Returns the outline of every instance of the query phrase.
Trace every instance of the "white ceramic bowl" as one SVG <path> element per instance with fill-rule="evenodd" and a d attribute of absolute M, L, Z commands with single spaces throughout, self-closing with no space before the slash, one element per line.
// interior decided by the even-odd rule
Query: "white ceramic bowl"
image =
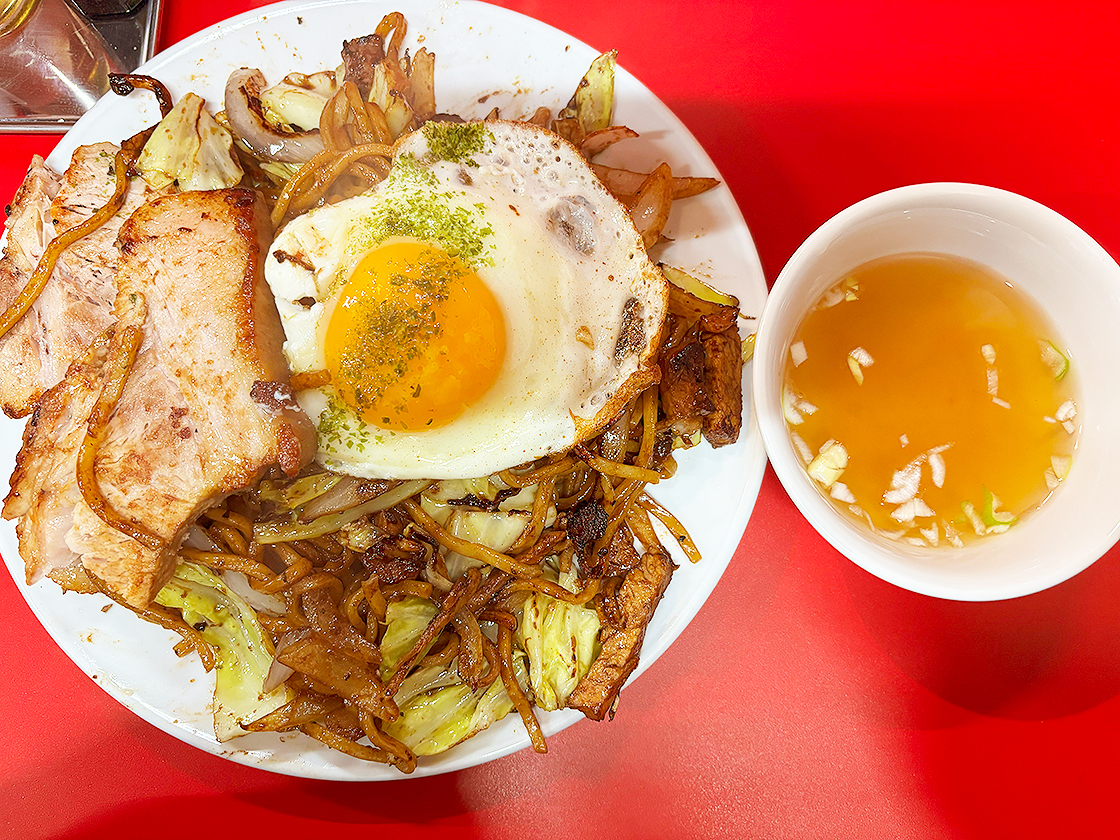
<path fill-rule="evenodd" d="M 1086 233 L 1056 212 L 1014 193 L 969 184 L 937 183 L 903 187 L 868 198 L 839 213 L 813 233 L 792 256 L 775 283 L 759 323 L 754 361 L 753 403 L 770 461 L 789 495 L 810 523 L 837 549 L 867 571 L 908 590 L 944 598 L 971 601 L 1007 599 L 1040 591 L 1076 575 L 1110 549 L 1120 535 L 1120 300 L 1120 266 Z M 991 536 L 963 548 L 923 548 L 874 535 L 865 526 L 835 509 L 809 479 L 788 434 L 781 403 L 782 372 L 795 331 L 809 307 L 846 272 L 872 259 L 907 252 L 934 252 L 963 257 L 993 268 L 1041 305 L 1072 354 L 1081 428 L 1070 474 L 1050 499 L 1004 534 Z"/>

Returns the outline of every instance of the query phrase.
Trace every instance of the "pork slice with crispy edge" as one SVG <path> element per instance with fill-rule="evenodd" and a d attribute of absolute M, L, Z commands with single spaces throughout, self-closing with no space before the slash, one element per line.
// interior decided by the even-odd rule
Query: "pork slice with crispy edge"
<path fill-rule="evenodd" d="M 648 551 L 626 574 L 617 591 L 600 602 L 600 616 L 603 622 L 600 639 L 602 649 L 568 699 L 566 706 L 580 710 L 590 719 L 601 720 L 613 711 L 619 692 L 639 662 L 639 656 L 647 628 L 676 568 L 669 556 L 661 551 Z"/>
<path fill-rule="evenodd" d="M 111 322 L 116 291 L 115 276 L 121 257 L 114 243 L 121 225 L 153 192 L 139 179 L 133 180 L 121 209 L 96 231 L 69 246 L 60 256 L 51 277 L 30 310 L 0 341 L 0 405 L 9 417 L 27 416 L 43 393 L 61 380 L 71 363 L 82 358 L 93 341 Z M 49 241 L 57 234 L 85 221 L 107 202 L 116 186 L 113 165 L 117 147 L 109 142 L 76 148 L 66 172 L 59 178 L 36 157 L 13 202 L 7 226 L 8 240 L 0 266 L 0 309 L 9 306 L 29 280 Z"/>
<path fill-rule="evenodd" d="M 37 154 L 33 159 L 25 178 L 12 201 L 6 208 L 7 217 L 5 226 L 7 237 L 3 255 L 0 259 L 0 308 L 7 310 L 26 284 L 53 234 L 50 216 L 50 206 L 60 187 L 59 178 Z M 43 364 L 41 349 L 43 331 L 38 312 L 34 309 L 6 335 L 0 339 L 0 405 L 9 416 L 24 416 L 33 402 L 34 388 L 27 383 L 39 383 Z"/>
<path fill-rule="evenodd" d="M 293 475 L 314 457 L 315 429 L 291 398 L 278 314 L 263 276 L 263 255 L 272 235 L 265 206 L 254 191 L 232 189 L 158 197 L 135 212 L 120 230 L 121 261 L 116 311 L 121 330 L 129 323 L 142 324 L 143 343 L 96 456 L 96 474 L 101 491 L 113 509 L 160 536 L 164 545 L 154 550 L 102 521 L 82 500 L 76 486 L 76 461 L 88 417 L 103 382 L 105 353 L 97 342 L 86 360 L 75 365 L 65 380 L 45 395 L 29 425 L 3 515 L 22 518 L 17 526 L 29 581 L 77 561 L 136 607 L 148 604 L 174 570 L 177 548 L 196 515 L 228 494 L 248 486 L 273 464 Z"/>
<path fill-rule="evenodd" d="M 125 257 L 118 279 L 121 295 L 136 291 L 147 296 L 150 326 L 160 337 L 165 358 L 191 411 L 194 427 L 204 432 L 201 452 L 207 475 L 221 476 L 226 492 L 250 485 L 263 466 L 276 463 L 288 474 L 294 474 L 313 457 L 316 445 L 315 428 L 290 395 L 288 367 L 282 351 L 284 335 L 273 297 L 263 275 L 264 259 L 272 234 L 267 208 L 256 192 L 243 188 L 178 194 L 157 198 L 137 211 L 122 230 L 119 242 Z"/>

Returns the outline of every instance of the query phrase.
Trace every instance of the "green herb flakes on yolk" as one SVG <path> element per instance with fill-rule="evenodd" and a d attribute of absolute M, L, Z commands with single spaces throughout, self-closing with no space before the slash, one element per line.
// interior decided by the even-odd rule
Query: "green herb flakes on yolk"
<path fill-rule="evenodd" d="M 483 396 L 496 381 L 505 356 L 506 328 L 502 312 L 490 289 L 461 258 L 426 242 L 395 240 L 372 250 L 360 261 L 342 289 L 337 307 L 328 325 L 325 346 L 327 368 L 339 396 L 365 422 L 385 429 L 418 431 L 447 425 Z"/>

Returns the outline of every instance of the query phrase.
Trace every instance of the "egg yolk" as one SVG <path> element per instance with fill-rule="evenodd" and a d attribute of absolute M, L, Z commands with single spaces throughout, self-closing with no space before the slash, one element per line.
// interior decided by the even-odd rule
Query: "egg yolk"
<path fill-rule="evenodd" d="M 339 397 L 367 423 L 386 429 L 416 431 L 440 427 L 453 421 L 492 387 L 501 369 L 506 351 L 506 329 L 503 315 L 494 296 L 477 274 L 456 257 L 431 243 L 398 241 L 379 246 L 361 259 L 343 287 L 325 336 L 326 366 Z"/>

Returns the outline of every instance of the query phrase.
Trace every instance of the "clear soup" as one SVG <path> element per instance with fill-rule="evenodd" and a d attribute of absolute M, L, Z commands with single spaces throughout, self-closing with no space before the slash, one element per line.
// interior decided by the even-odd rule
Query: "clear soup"
<path fill-rule="evenodd" d="M 1070 471 L 1079 425 L 1070 356 L 1041 310 L 1007 279 L 978 264 L 946 255 L 915 253 L 888 257 L 859 266 L 829 289 L 800 325 L 787 359 L 783 395 L 786 423 L 811 478 L 832 503 L 885 536 L 923 545 L 955 546 L 1012 528 L 1020 517 L 1043 503 Z"/>

